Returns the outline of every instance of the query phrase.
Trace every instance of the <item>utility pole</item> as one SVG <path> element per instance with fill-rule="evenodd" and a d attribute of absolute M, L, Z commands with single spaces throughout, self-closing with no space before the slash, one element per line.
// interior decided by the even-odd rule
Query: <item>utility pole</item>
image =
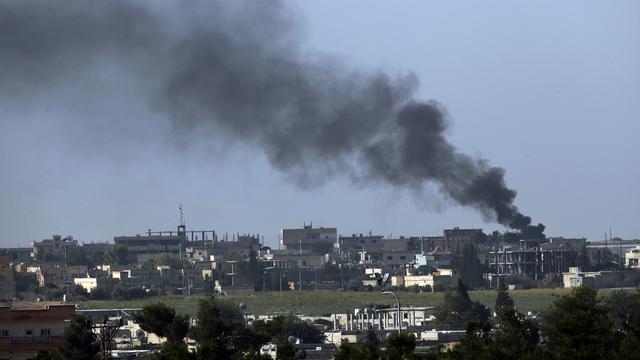
<path fill-rule="evenodd" d="M 103 323 L 99 324 L 94 324 L 93 328 L 98 330 L 98 338 L 100 345 L 100 358 L 103 360 L 107 360 L 111 359 L 111 343 L 115 335 L 121 326 L 123 326 L 123 321 L 121 317 L 119 320 L 109 320 L 105 316 Z"/>
<path fill-rule="evenodd" d="M 385 288 L 390 278 L 390 277 L 389 273 L 385 273 L 381 278 L 378 274 L 378 284 L 380 285 L 382 292 L 382 294 L 388 294 L 392 295 L 395 299 L 396 300 L 397 316 L 398 334 L 402 333 L 401 332 L 402 325 L 401 312 L 401 307 L 399 299 L 395 293 L 391 291 L 385 291 Z"/>

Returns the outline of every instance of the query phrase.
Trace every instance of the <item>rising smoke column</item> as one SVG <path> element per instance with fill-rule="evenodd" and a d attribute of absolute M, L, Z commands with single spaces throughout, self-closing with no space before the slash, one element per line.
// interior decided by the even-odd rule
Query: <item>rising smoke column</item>
<path fill-rule="evenodd" d="M 302 31 L 293 12 L 279 2 L 206 2 L 187 9 L 169 3 L 147 8 L 131 2 L 108 2 L 66 1 L 62 3 L 22 1 L 4 1 L 0 6 L 0 96 L 41 91 L 77 77 L 88 76 L 109 64 L 139 83 L 148 95 L 148 106 L 169 116 L 177 133 L 201 134 L 206 137 L 215 134 L 262 148 L 272 165 L 303 187 L 342 174 L 359 183 L 380 183 L 421 193 L 427 183 L 435 184 L 442 193 L 459 204 L 478 209 L 486 218 L 523 231 L 541 233 L 544 227 L 532 227 L 530 218 L 522 214 L 514 204 L 516 192 L 505 185 L 503 168 L 489 166 L 487 161 L 461 153 L 447 139 L 445 134 L 450 122 L 442 106 L 435 102 L 415 99 L 418 81 L 413 74 L 391 75 L 383 71 L 358 70 L 333 57 L 306 50 L 299 35 Z"/>

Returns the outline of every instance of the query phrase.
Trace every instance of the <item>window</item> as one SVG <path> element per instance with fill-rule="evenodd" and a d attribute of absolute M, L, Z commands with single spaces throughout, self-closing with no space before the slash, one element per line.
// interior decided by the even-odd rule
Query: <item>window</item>
<path fill-rule="evenodd" d="M 9 335 L 9 329 L 0 329 L 0 336 L 4 337 L 8 337 Z"/>
<path fill-rule="evenodd" d="M 50 336 L 51 334 L 51 330 L 49 329 L 40 329 L 40 335 L 43 336 Z"/>
<path fill-rule="evenodd" d="M 387 260 L 393 260 L 393 256 L 387 256 Z"/>
<path fill-rule="evenodd" d="M 402 255 L 400 257 L 401 260 L 406 260 L 406 256 Z"/>
<path fill-rule="evenodd" d="M 28 329 L 26 330 L 25 331 L 25 335 L 28 336 L 33 336 L 33 331 L 32 329 Z"/>

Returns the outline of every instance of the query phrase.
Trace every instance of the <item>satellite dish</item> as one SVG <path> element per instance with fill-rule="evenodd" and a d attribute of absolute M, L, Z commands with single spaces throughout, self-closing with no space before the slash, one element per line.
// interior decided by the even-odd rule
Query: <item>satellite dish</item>
<path fill-rule="evenodd" d="M 382 280 L 382 286 L 384 287 L 388 283 L 390 275 L 389 273 L 385 273 Z"/>

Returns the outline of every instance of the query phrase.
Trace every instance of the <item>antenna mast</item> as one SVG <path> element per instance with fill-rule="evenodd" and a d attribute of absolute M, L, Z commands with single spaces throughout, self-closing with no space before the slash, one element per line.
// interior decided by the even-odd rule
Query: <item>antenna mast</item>
<path fill-rule="evenodd" d="M 185 226 L 185 220 L 184 216 L 183 205 L 181 204 L 178 205 L 179 213 L 179 225 L 181 226 Z"/>

